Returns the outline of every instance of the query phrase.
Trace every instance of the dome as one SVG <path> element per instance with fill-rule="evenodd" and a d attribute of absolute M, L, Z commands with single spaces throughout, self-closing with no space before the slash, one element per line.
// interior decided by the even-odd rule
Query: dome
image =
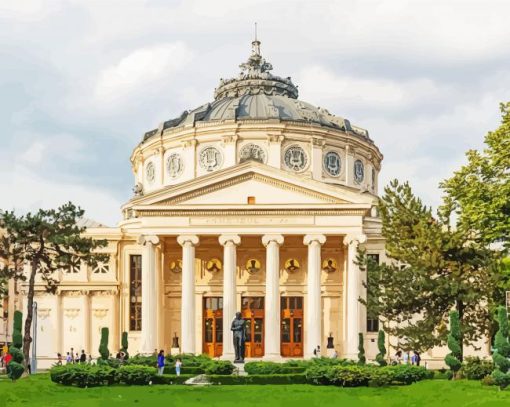
<path fill-rule="evenodd" d="M 298 89 L 292 82 L 290 77 L 284 78 L 271 74 L 272 66 L 260 55 L 260 41 L 256 40 L 252 42 L 252 52 L 247 62 L 240 65 L 241 72 L 238 77 L 227 79 L 221 79 L 218 87 L 215 91 L 215 100 L 192 110 L 183 112 L 179 117 L 164 122 L 161 130 L 186 126 L 194 126 L 196 122 L 210 122 L 254 120 L 261 120 L 303 122 L 336 129 L 369 139 L 368 131 L 364 129 L 351 125 L 347 119 L 334 115 L 324 109 L 305 102 L 298 99 Z M 144 141 L 157 133 L 159 129 L 154 129 L 144 134 Z"/>

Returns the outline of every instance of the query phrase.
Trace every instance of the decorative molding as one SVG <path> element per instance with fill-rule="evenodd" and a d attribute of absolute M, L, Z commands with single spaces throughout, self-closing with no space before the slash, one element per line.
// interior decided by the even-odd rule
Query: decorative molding
<path fill-rule="evenodd" d="M 43 320 L 48 318 L 51 312 L 51 308 L 38 308 L 37 311 L 37 316 L 41 319 Z"/>
<path fill-rule="evenodd" d="M 332 196 L 311 190 L 307 188 L 289 184 L 276 179 L 272 178 L 256 173 L 248 173 L 223 181 L 195 190 L 174 197 L 157 203 L 159 205 L 171 205 L 182 202 L 233 186 L 251 180 L 259 181 L 269 185 L 275 186 L 284 190 L 301 193 L 314 198 L 323 200 L 329 203 L 345 203 L 347 202 Z"/>
<path fill-rule="evenodd" d="M 313 242 L 315 241 L 322 245 L 326 242 L 326 236 L 322 234 L 307 234 L 309 235 L 305 235 L 303 239 L 303 244 L 308 246 L 309 245 Z"/>
<path fill-rule="evenodd" d="M 354 243 L 356 245 L 365 243 L 367 240 L 367 236 L 364 234 L 349 234 L 344 237 L 343 241 L 344 245 L 348 246 Z"/>
<path fill-rule="evenodd" d="M 312 145 L 315 146 L 323 148 L 325 146 L 326 142 L 327 141 L 323 138 L 316 137 L 312 137 Z"/>
<path fill-rule="evenodd" d="M 70 319 L 74 319 L 75 318 L 79 315 L 80 311 L 80 309 L 78 308 L 65 308 L 64 311 L 64 316 Z"/>
<path fill-rule="evenodd" d="M 105 318 L 108 313 L 108 309 L 106 308 L 94 308 L 92 309 L 93 313 L 93 316 L 98 319 L 102 319 Z"/>
<path fill-rule="evenodd" d="M 188 139 L 190 140 L 186 140 L 182 141 L 182 146 L 183 148 L 194 147 L 197 145 L 197 140 L 195 139 Z"/>
<path fill-rule="evenodd" d="M 156 210 L 148 209 L 146 210 L 139 210 L 140 215 L 147 217 L 174 216 L 238 216 L 265 215 L 288 216 L 299 216 L 303 215 L 314 216 L 333 216 L 337 215 L 342 216 L 363 216 L 370 210 L 364 209 L 320 209 L 312 210 L 308 209 L 276 210 L 260 210 L 227 210 L 223 209 L 211 210 L 191 210 L 187 209 L 183 210 Z"/>
<path fill-rule="evenodd" d="M 268 133 L 267 138 L 268 143 L 282 143 L 284 140 L 285 138 L 286 137 L 280 134 L 269 134 Z"/>

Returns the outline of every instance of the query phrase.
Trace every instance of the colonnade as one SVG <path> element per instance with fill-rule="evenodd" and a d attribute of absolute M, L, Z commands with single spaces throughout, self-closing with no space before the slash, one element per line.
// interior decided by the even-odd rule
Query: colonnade
<path fill-rule="evenodd" d="M 304 345 L 304 358 L 312 357 L 314 349 L 322 343 L 321 270 L 321 248 L 328 238 L 321 234 L 306 234 L 302 243 L 308 247 L 308 260 L 305 308 Z M 279 234 L 267 234 L 262 236 L 262 243 L 266 249 L 265 331 L 264 339 L 265 359 L 278 359 L 280 355 L 280 293 L 279 282 L 280 260 L 279 252 L 285 238 Z M 156 308 L 158 291 L 156 274 L 156 247 L 160 239 L 153 235 L 140 236 L 139 243 L 143 245 L 142 262 L 142 327 L 140 352 L 150 354 L 157 346 L 157 331 Z M 346 235 L 343 242 L 347 247 L 347 270 L 345 295 L 347 309 L 345 313 L 344 357 L 357 359 L 358 333 L 363 331 L 359 299 L 362 295 L 360 270 L 356 263 L 357 245 L 366 241 L 365 235 Z M 176 240 L 182 248 L 181 337 L 181 353 L 197 353 L 196 344 L 195 277 L 195 249 L 201 240 L 198 235 L 179 235 Z M 223 359 L 234 359 L 234 350 L 231 338 L 230 323 L 233 319 L 237 310 L 236 289 L 237 249 L 241 242 L 241 237 L 236 234 L 224 234 L 219 237 L 219 242 L 223 247 L 223 322 Z"/>

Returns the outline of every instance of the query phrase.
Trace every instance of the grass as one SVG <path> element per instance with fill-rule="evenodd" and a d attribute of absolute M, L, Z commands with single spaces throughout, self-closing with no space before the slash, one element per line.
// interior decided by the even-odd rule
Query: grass
<path fill-rule="evenodd" d="M 486 387 L 475 381 L 458 381 L 428 380 L 410 386 L 379 388 L 348 388 L 323 387 L 307 385 L 227 386 L 194 387 L 182 386 L 172 386 L 130 387 L 118 386 L 84 389 L 60 386 L 52 383 L 47 375 L 37 375 L 12 383 L 7 380 L 0 380 L 0 407 L 31 406 L 50 407 L 67 406 L 85 406 L 89 407 L 104 406 L 111 407 L 120 406 L 217 407 L 237 407 L 260 406 L 266 407 L 287 406 L 295 407 L 338 406 L 346 407 L 357 406 L 396 406 L 408 407 L 431 406 L 510 406 L 510 391 L 501 391 L 495 387 Z"/>

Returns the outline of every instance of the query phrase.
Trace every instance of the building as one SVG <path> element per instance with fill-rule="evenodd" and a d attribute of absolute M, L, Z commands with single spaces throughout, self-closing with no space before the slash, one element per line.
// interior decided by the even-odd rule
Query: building
<path fill-rule="evenodd" d="M 131 155 L 135 184 L 133 198 L 122 207 L 123 220 L 113 229 L 90 222 L 87 233 L 94 237 L 108 240 L 109 263 L 90 268 L 85 265 L 61 271 L 62 282 L 56 295 L 45 294 L 41 283 L 37 290 L 38 316 L 37 350 L 40 368 L 52 362 L 58 352 L 82 350 L 97 356 L 101 327 L 110 328 L 109 349 L 115 353 L 119 347 L 121 332 L 128 331 L 130 353 L 151 353 L 158 348 L 189 353 L 206 353 L 214 357 L 233 358 L 230 324 L 236 311 L 241 311 L 247 322 L 246 356 L 273 359 L 285 357 L 311 357 L 318 345 L 325 356 L 328 343 L 341 357 L 357 358 L 358 332 L 364 332 L 368 355 L 375 355 L 378 321 L 367 321 L 366 312 L 357 299 L 365 295 L 364 278 L 355 261 L 358 245 L 363 245 L 371 255 L 384 259 L 384 248 L 376 209 L 378 177 L 383 157 L 367 131 L 340 117 L 298 99 L 298 91 L 292 80 L 271 74 L 272 66 L 260 56 L 260 41 L 254 40 L 249 60 L 240 66 L 242 72 L 238 77 L 221 81 L 215 91 L 213 101 L 183 114 L 146 133 Z"/>

